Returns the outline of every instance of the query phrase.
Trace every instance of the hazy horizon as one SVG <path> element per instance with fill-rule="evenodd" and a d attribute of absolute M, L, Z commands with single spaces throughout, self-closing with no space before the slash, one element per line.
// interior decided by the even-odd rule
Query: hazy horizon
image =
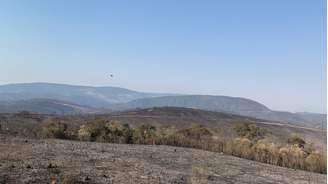
<path fill-rule="evenodd" d="M 223 2 L 219 1 L 161 1 L 154 3 L 146 0 L 138 1 L 68 1 L 61 0 L 52 2 L 37 0 L 23 1 L 9 0 L 0 2 L 0 74 L 0 84 L 42 82 L 92 86 L 115 86 L 139 91 L 169 93 L 234 96 L 248 98 L 259 102 L 275 110 L 295 112 L 309 112 L 326 113 L 326 6 L 325 1 L 318 0 L 310 1 L 286 1 L 280 0 L 268 2 L 256 1 Z M 112 79 L 109 74 L 115 75 Z"/>
<path fill-rule="evenodd" d="M 158 93 L 167 94 L 186 95 L 199 95 L 218 96 L 226 96 L 240 98 L 244 98 L 252 100 L 255 100 L 246 97 L 240 96 L 235 96 L 223 94 L 207 94 L 189 93 L 177 93 L 165 91 L 145 91 L 128 88 L 120 86 L 113 86 L 95 85 L 79 84 L 61 83 L 43 82 L 23 82 L 21 83 L 12 83 L 0 84 L 0 86 L 9 85 L 13 85 L 32 84 L 44 84 L 63 85 L 73 86 L 86 87 L 108 87 L 121 88 L 139 92 L 150 93 Z M 278 109 L 274 109 L 270 107 L 270 106 L 259 101 L 256 102 L 258 102 L 272 110 L 281 111 L 285 111 L 295 113 L 315 113 L 326 114 L 326 112 L 320 112 L 302 111 L 291 111 Z"/>

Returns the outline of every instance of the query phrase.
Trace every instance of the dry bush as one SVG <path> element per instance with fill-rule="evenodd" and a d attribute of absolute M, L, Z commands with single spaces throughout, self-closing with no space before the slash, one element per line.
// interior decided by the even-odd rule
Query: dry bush
<path fill-rule="evenodd" d="M 290 168 L 299 169 L 322 173 L 326 173 L 326 157 L 322 154 L 318 153 L 314 153 L 308 154 L 303 148 L 296 145 L 284 145 L 286 146 L 277 145 L 273 143 L 269 143 L 264 140 L 260 140 L 254 144 L 248 139 L 244 138 L 238 138 L 233 140 L 228 140 L 224 142 L 223 152 L 232 155 L 261 162 Z"/>
<path fill-rule="evenodd" d="M 82 141 L 91 141 L 91 128 L 87 125 L 83 125 L 79 128 L 78 133 L 78 138 Z"/>
<path fill-rule="evenodd" d="M 234 128 L 234 129 L 239 137 L 243 137 L 253 141 L 257 141 L 258 140 L 263 139 L 268 132 L 266 129 L 258 127 L 256 124 L 254 124 L 246 122 L 240 122 L 242 123 L 238 123 Z"/>
<path fill-rule="evenodd" d="M 267 163 L 268 159 L 269 161 L 271 156 L 272 157 L 271 153 L 269 151 L 267 144 L 262 142 L 260 142 L 256 143 L 253 147 L 253 158 L 254 160 L 262 162 Z"/>
<path fill-rule="evenodd" d="M 63 139 L 68 138 L 67 132 L 67 128 L 68 128 L 67 124 L 61 122 L 57 120 L 52 119 L 48 119 L 42 126 L 42 137 L 51 138 L 56 138 Z"/>
<path fill-rule="evenodd" d="M 305 144 L 303 150 L 308 154 L 313 153 L 311 152 L 315 152 L 316 149 L 314 143 L 310 143 L 308 144 L 309 143 Z"/>
<path fill-rule="evenodd" d="M 97 119 L 93 121 L 81 126 L 78 132 L 78 136 L 80 140 L 88 141 L 92 141 L 105 142 L 107 132 L 106 127 L 106 125 L 107 121 L 101 119 Z"/>
<path fill-rule="evenodd" d="M 300 169 L 305 169 L 304 163 L 307 156 L 307 153 L 302 149 L 296 145 L 290 146 L 286 145 L 288 146 L 281 147 L 279 150 L 279 155 L 280 161 L 278 164 L 278 165 L 291 168 Z"/>
<path fill-rule="evenodd" d="M 318 153 L 312 153 L 306 158 L 305 162 L 306 170 L 314 172 L 325 173 L 327 172 L 326 165 L 326 156 L 322 154 Z"/>
<path fill-rule="evenodd" d="M 121 122 L 115 121 L 107 121 L 99 119 L 96 120 L 81 126 L 78 132 L 78 136 L 80 140 L 89 141 L 107 142 L 114 143 L 131 143 L 132 141 L 132 131 L 129 126 L 130 125 L 124 124 L 119 123 Z"/>
<path fill-rule="evenodd" d="M 215 140 L 211 137 L 213 136 L 211 132 L 206 128 L 202 126 L 196 125 L 194 125 L 190 128 L 184 129 L 172 132 L 168 135 L 158 140 L 159 144 L 163 144 L 168 145 L 185 147 L 201 149 L 215 151 L 219 151 L 219 149 L 222 149 L 222 142 L 220 145 L 218 140 Z"/>
<path fill-rule="evenodd" d="M 210 130 L 203 126 L 199 125 L 193 125 L 191 128 L 183 129 L 177 132 L 179 134 L 183 136 L 187 137 L 191 139 L 195 139 L 197 140 L 202 139 L 206 139 L 212 137 L 213 135 Z"/>
<path fill-rule="evenodd" d="M 79 136 L 81 140 L 98 141 L 121 143 L 148 144 L 170 145 L 172 146 L 193 148 L 228 154 L 265 163 L 286 167 L 324 173 L 326 172 L 326 157 L 321 154 L 313 152 L 313 145 L 307 145 L 304 140 L 292 135 L 288 145 L 280 145 L 272 143 L 265 139 L 257 140 L 264 137 L 266 130 L 258 128 L 253 124 L 241 124 L 237 126 L 236 130 L 241 137 L 234 139 L 223 139 L 213 135 L 211 131 L 205 127 L 197 125 L 184 129 L 178 130 L 173 126 L 164 126 L 159 128 L 149 125 L 142 125 L 132 130 L 128 125 L 123 125 L 115 121 L 110 122 L 98 120 L 82 126 L 79 131 Z"/>
<path fill-rule="evenodd" d="M 158 137 L 156 130 L 156 127 L 146 124 L 147 125 L 142 125 L 139 127 L 133 130 L 133 134 L 132 137 L 133 143 L 138 144 L 155 144 Z"/>
<path fill-rule="evenodd" d="M 129 126 L 128 124 L 122 124 L 118 121 L 112 121 L 108 123 L 106 123 L 107 136 L 107 140 L 108 142 L 117 143 L 132 143 L 132 130 Z"/>
<path fill-rule="evenodd" d="M 175 126 L 171 125 L 166 125 L 159 127 L 157 130 L 157 134 L 160 139 L 163 139 L 173 135 L 174 134 L 178 131 Z"/>
<path fill-rule="evenodd" d="M 266 163 L 272 164 L 275 165 L 279 165 L 280 159 L 279 152 L 280 146 L 273 143 L 267 143 L 266 145 L 269 157 Z"/>
<path fill-rule="evenodd" d="M 289 162 L 290 149 L 287 147 L 281 147 L 279 150 L 279 159 L 280 157 L 279 165 L 284 167 L 288 167 L 289 165 L 290 160 Z"/>
<path fill-rule="evenodd" d="M 297 169 L 305 169 L 305 160 L 307 157 L 308 156 L 306 152 L 301 148 L 295 145 L 290 147 L 290 152 L 289 167 Z"/>
<path fill-rule="evenodd" d="M 299 147 L 304 147 L 306 144 L 305 140 L 298 135 L 297 134 L 293 134 L 288 138 L 287 142 L 290 144 L 295 145 Z"/>
<path fill-rule="evenodd" d="M 237 138 L 232 141 L 232 155 L 238 156 L 239 157 L 251 159 L 252 157 L 252 143 L 249 139 L 245 138 Z"/>

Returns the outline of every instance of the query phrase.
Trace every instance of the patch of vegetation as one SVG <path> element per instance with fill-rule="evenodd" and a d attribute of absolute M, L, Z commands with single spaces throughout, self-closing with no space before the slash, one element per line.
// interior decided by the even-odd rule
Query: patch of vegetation
<path fill-rule="evenodd" d="M 305 140 L 301 138 L 301 137 L 296 134 L 292 134 L 288 139 L 287 141 L 289 144 L 296 145 L 296 146 L 304 148 L 304 147 L 306 144 Z"/>
<path fill-rule="evenodd" d="M 213 135 L 210 130 L 205 127 L 201 125 L 193 125 L 191 128 L 183 129 L 177 132 L 177 134 L 179 134 L 190 139 L 206 139 L 212 137 Z"/>
<path fill-rule="evenodd" d="M 263 139 L 268 132 L 267 130 L 259 127 L 255 124 L 250 123 L 246 122 L 240 122 L 242 123 L 238 123 L 234 128 L 238 136 L 246 138 L 253 141 L 253 140 L 256 141 L 260 139 Z"/>
<path fill-rule="evenodd" d="M 265 137 L 268 131 L 254 124 L 246 123 L 239 123 L 234 129 L 239 138 L 219 138 L 210 130 L 204 126 L 194 125 L 189 128 L 181 129 L 177 129 L 173 126 L 163 126 L 158 128 L 150 125 L 145 124 L 135 128 L 131 128 L 126 124 L 122 124 L 118 121 L 108 121 L 100 119 L 96 119 L 81 126 L 78 131 L 78 136 L 80 140 L 87 141 L 93 141 L 113 143 L 145 144 L 169 145 L 173 146 L 194 148 L 232 155 L 239 157 L 279 166 L 287 167 L 297 169 L 301 169 L 313 172 L 326 173 L 326 158 L 323 154 L 316 152 L 312 144 L 307 144 L 301 137 L 292 134 L 288 140 L 288 144 L 275 144 L 266 140 Z M 65 128 L 60 124 L 49 123 L 47 131 L 49 135 L 56 135 L 60 138 L 64 137 L 60 132 L 65 132 Z"/>
<path fill-rule="evenodd" d="M 114 143 L 132 143 L 132 138 L 133 132 L 129 126 L 128 124 L 121 124 L 120 122 L 116 121 L 107 121 L 100 119 L 96 120 L 81 126 L 78 132 L 78 136 L 80 140 L 89 141 L 107 142 Z"/>
<path fill-rule="evenodd" d="M 133 143 L 138 144 L 155 144 L 157 137 L 158 139 L 158 134 L 156 128 L 156 127 L 149 125 L 145 124 L 147 125 L 142 125 L 139 127 L 133 130 Z"/>
<path fill-rule="evenodd" d="M 50 138 L 55 138 L 64 139 L 68 138 L 67 132 L 66 132 L 68 127 L 67 124 L 61 122 L 57 120 L 49 119 L 43 124 L 42 129 L 42 133 L 43 137 Z"/>
<path fill-rule="evenodd" d="M 120 122 L 116 121 L 107 121 L 100 119 L 96 119 L 98 120 L 93 121 L 81 126 L 78 132 L 78 136 L 80 140 L 89 141 L 107 142 L 114 143 L 131 143 L 132 141 L 132 131 L 129 125 L 127 124 L 121 124 Z"/>

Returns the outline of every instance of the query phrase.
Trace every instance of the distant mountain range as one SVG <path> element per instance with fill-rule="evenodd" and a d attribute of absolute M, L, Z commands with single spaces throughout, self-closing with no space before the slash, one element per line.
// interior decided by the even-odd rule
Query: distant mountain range
<path fill-rule="evenodd" d="M 275 111 L 270 109 L 262 104 L 252 100 L 243 98 L 224 96 L 195 95 L 186 95 L 184 96 L 169 96 L 149 98 L 133 100 L 133 101 L 121 104 L 116 104 L 112 106 L 112 109 L 117 110 L 127 110 L 139 108 L 162 107 L 181 107 L 190 108 L 213 111 L 218 112 L 222 112 L 239 115 L 262 119 L 273 121 L 287 122 L 294 123 L 304 126 L 317 127 L 321 127 L 326 126 L 326 114 L 308 113 L 295 113 L 279 111 Z"/>
<path fill-rule="evenodd" d="M 5 113 L 13 113 L 25 111 L 34 112 L 45 114 L 51 114 L 70 115 L 79 114 L 100 113 L 104 112 L 107 110 L 93 108 L 85 106 L 74 104 L 70 102 L 60 101 L 61 100 L 47 99 L 29 99 L 29 100 L 7 101 L 0 101 L 0 112 Z"/>
<path fill-rule="evenodd" d="M 62 84 L 42 83 L 25 83 L 21 84 L 12 84 L 4 85 L 0 86 L 0 101 L 15 101 L 20 100 L 43 99 L 53 99 L 57 100 L 64 101 L 81 105 L 98 108 L 106 108 L 110 105 L 114 103 L 122 103 L 137 99 L 162 96 L 170 95 L 168 94 L 146 93 L 134 91 L 122 88 L 114 87 L 101 87 L 79 86 Z"/>
<path fill-rule="evenodd" d="M 12 84 L 0 86 L 0 112 L 10 112 L 29 111 L 42 113 L 71 114 L 96 113 L 106 113 L 114 111 L 122 111 L 140 108 L 163 107 L 181 107 L 228 113 L 273 121 L 294 123 L 305 126 L 316 127 L 326 126 L 326 115 L 313 113 L 295 113 L 276 111 L 270 109 L 264 105 L 250 99 L 225 96 L 193 95 L 183 95 L 169 94 L 149 93 L 139 92 L 122 88 L 112 87 L 101 87 L 77 86 L 60 84 L 40 83 L 29 83 L 25 84 Z"/>

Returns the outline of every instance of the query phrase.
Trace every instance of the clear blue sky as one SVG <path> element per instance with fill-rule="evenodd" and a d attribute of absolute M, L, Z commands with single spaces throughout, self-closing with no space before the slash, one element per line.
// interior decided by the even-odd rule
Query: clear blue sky
<path fill-rule="evenodd" d="M 118 86 L 143 91 L 239 96 L 254 99 L 273 109 L 295 111 L 326 112 L 326 22 L 326 6 L 324 0 L 273 0 L 269 1 L 259 0 L 193 0 L 117 0 L 113 1 L 65 0 L 48 1 L 42 0 L 0 0 L 0 84 L 24 82 L 48 82 L 103 86 Z M 116 76 L 112 80 L 108 77 L 111 72 Z"/>

